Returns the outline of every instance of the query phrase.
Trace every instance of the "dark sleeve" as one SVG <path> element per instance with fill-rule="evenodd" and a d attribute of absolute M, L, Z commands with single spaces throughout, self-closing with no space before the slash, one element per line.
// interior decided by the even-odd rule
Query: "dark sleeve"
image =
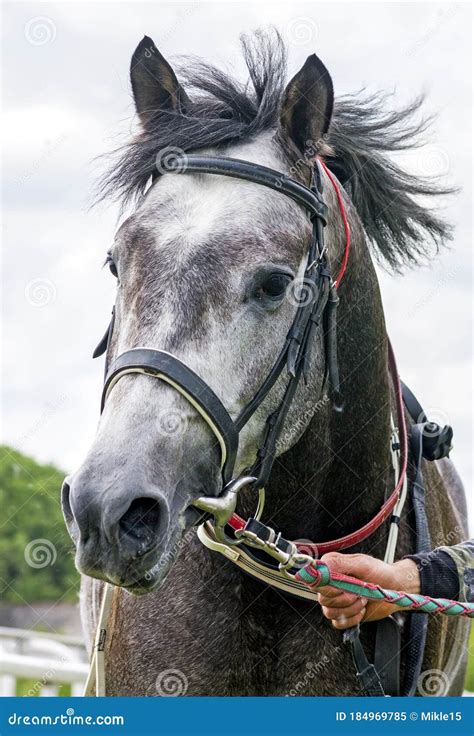
<path fill-rule="evenodd" d="M 420 589 L 421 594 L 436 598 L 446 598 L 452 600 L 459 600 L 460 586 L 459 576 L 456 564 L 452 556 L 443 549 L 436 549 L 431 552 L 408 555 L 403 559 L 412 559 L 417 565 L 420 576 Z"/>

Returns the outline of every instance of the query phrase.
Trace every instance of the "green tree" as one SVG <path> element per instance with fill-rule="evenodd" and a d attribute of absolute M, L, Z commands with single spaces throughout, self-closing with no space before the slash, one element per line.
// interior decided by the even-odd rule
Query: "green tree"
<path fill-rule="evenodd" d="M 42 601 L 76 600 L 80 577 L 74 567 L 73 546 L 66 529 L 60 506 L 60 487 L 65 474 L 53 465 L 41 465 L 31 458 L 10 447 L 0 445 L 0 600 L 18 603 Z"/>

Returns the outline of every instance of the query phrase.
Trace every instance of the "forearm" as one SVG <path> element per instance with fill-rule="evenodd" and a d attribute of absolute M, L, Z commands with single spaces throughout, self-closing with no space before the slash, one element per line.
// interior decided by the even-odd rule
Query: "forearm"
<path fill-rule="evenodd" d="M 462 601 L 474 601 L 474 542 L 471 540 L 452 547 L 440 547 L 428 553 L 409 555 L 393 564 L 387 564 L 382 561 L 364 554 L 351 554 L 329 553 L 321 558 L 335 571 L 377 584 L 383 588 L 413 594 L 420 594 L 435 598 L 443 598 Z M 343 629 L 364 621 L 372 621 L 380 619 L 402 609 L 394 604 L 383 601 L 371 601 L 366 598 L 326 586 L 320 589 L 318 595 L 324 615 L 338 628 Z"/>
<path fill-rule="evenodd" d="M 434 597 L 442 597 L 454 600 L 467 601 L 474 601 L 474 540 L 469 540 L 451 547 L 440 547 L 429 553 L 422 553 L 408 556 L 404 559 L 412 559 L 416 564 L 420 574 L 420 585 L 422 594 Z"/>
<path fill-rule="evenodd" d="M 459 595 L 459 578 L 455 563 L 451 556 L 442 550 L 437 549 L 427 553 L 420 553 L 408 556 L 403 559 L 409 559 L 415 563 L 419 574 L 419 581 L 420 593 L 431 597 L 441 597 L 453 600 L 457 600 Z"/>

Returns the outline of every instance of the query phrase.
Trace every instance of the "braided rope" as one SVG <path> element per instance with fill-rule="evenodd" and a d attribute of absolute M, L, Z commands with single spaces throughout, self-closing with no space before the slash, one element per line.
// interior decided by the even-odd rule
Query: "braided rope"
<path fill-rule="evenodd" d="M 410 594 L 398 591 L 389 590 L 375 584 L 362 581 L 356 578 L 332 571 L 328 565 L 318 560 L 313 560 L 295 574 L 295 578 L 314 589 L 328 585 L 372 600 L 382 601 L 415 611 L 430 613 L 440 613 L 453 616 L 459 615 L 474 619 L 474 603 L 461 602 L 449 600 L 444 598 L 434 598 L 417 594 Z"/>

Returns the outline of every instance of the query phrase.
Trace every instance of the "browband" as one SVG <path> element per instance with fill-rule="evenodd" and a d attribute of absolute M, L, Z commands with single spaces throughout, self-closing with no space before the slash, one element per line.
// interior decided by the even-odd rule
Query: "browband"
<path fill-rule="evenodd" d="M 169 384 L 186 398 L 204 419 L 219 442 L 221 453 L 221 467 L 224 484 L 229 482 L 234 467 L 238 446 L 238 432 L 229 414 L 220 400 L 212 390 L 196 373 L 174 356 L 164 351 L 146 348 L 135 348 L 123 353 L 112 363 L 106 377 L 102 393 L 101 410 L 102 412 L 109 393 L 122 376 L 133 373 L 140 373 L 158 378 Z"/>
<path fill-rule="evenodd" d="M 284 174 L 263 166 L 233 158 L 213 156 L 204 156 L 192 154 L 184 154 L 160 161 L 160 170 L 178 173 L 194 172 L 215 174 L 244 180 L 259 184 L 280 192 L 302 205 L 310 212 L 312 218 L 319 217 L 326 226 L 327 222 L 327 206 L 318 194 L 316 189 L 311 189 Z"/>

